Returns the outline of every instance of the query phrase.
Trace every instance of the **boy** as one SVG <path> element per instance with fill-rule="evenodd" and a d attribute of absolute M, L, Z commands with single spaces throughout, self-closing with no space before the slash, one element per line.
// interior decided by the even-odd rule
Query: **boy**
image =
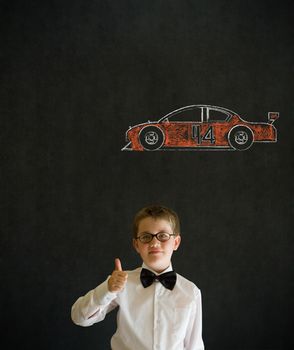
<path fill-rule="evenodd" d="M 115 267 L 110 277 L 104 282 L 76 301 L 72 308 L 72 321 L 78 325 L 89 326 L 104 319 L 106 314 L 119 305 L 117 317 L 117 330 L 111 340 L 111 349 L 116 350 L 149 350 L 153 349 L 166 350 L 203 350 L 201 298 L 200 290 L 194 284 L 172 270 L 171 259 L 173 252 L 178 249 L 181 241 L 179 220 L 177 214 L 171 209 L 161 206 L 150 206 L 140 210 L 135 217 L 133 227 L 133 246 L 140 255 L 143 261 L 142 267 L 128 272 L 123 270 L 119 259 L 115 259 Z"/>

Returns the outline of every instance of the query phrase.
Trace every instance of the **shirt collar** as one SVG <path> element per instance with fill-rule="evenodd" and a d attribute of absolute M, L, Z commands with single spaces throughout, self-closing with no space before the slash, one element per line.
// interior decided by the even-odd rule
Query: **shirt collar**
<path fill-rule="evenodd" d="M 173 270 L 171 262 L 168 268 L 163 271 L 159 274 L 149 267 L 143 262 L 142 267 L 143 268 L 150 270 L 152 272 L 157 275 L 160 275 L 164 273 L 169 272 Z"/>

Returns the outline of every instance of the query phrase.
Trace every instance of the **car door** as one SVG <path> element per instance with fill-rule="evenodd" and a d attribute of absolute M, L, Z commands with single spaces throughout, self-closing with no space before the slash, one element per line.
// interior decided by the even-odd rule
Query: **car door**
<path fill-rule="evenodd" d="M 171 114 L 167 119 L 163 121 L 164 127 L 166 131 L 165 147 L 173 147 L 188 148 L 197 146 L 194 135 L 194 131 L 201 126 L 203 117 L 203 108 L 194 106 L 192 107 L 188 107 L 176 112 L 175 114 Z"/>

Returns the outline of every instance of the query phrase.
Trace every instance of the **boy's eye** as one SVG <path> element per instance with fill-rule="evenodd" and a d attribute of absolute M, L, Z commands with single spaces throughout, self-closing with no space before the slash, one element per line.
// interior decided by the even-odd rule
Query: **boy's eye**
<path fill-rule="evenodd" d="M 163 241 L 169 240 L 170 236 L 169 234 L 165 233 L 159 233 L 157 236 L 158 240 Z"/>
<path fill-rule="evenodd" d="M 140 236 L 140 240 L 143 242 L 150 242 L 148 241 L 152 240 L 152 235 L 150 234 L 144 234 Z"/>

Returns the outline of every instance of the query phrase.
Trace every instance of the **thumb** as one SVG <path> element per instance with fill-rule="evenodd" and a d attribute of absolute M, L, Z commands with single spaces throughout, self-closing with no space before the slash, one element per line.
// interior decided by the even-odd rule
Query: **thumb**
<path fill-rule="evenodd" d="M 121 262 L 119 258 L 116 258 L 115 261 L 115 270 L 118 271 L 122 271 L 122 269 Z"/>

